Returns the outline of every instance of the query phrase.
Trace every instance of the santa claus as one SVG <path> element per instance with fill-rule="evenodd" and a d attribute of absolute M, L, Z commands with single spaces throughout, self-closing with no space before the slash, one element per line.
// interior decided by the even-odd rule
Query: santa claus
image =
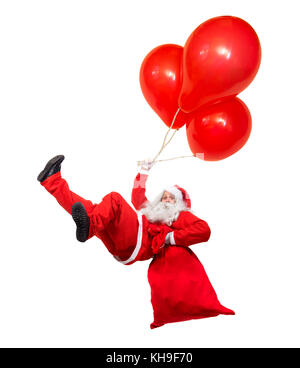
<path fill-rule="evenodd" d="M 71 214 L 76 224 L 76 236 L 81 243 L 94 236 L 99 237 L 110 253 L 121 263 L 125 265 L 130 265 L 137 261 L 147 260 L 153 258 L 148 271 L 148 278 L 151 288 L 151 300 L 154 312 L 154 320 L 150 328 L 156 328 L 168 323 L 216 316 L 220 314 L 234 314 L 233 311 L 221 305 L 201 263 L 189 247 L 194 244 L 207 241 L 210 236 L 210 229 L 206 222 L 195 216 L 191 211 L 191 204 L 190 197 L 184 189 L 176 185 L 163 189 L 154 201 L 148 201 L 145 195 L 147 179 L 152 163 L 148 163 L 142 167 L 135 179 L 131 198 L 134 208 L 130 206 L 118 192 L 112 192 L 106 195 L 98 205 L 79 196 L 70 190 L 66 180 L 61 177 L 61 166 L 64 156 L 60 155 L 51 159 L 39 175 L 38 179 L 48 192 L 52 194 L 63 208 Z"/>
<path fill-rule="evenodd" d="M 78 241 L 84 242 L 94 236 L 100 238 L 112 255 L 119 261 L 125 265 L 129 265 L 135 262 L 150 259 L 166 244 L 188 246 L 209 240 L 210 230 L 206 222 L 195 216 L 191 211 L 191 204 L 190 197 L 184 189 L 176 185 L 163 190 L 153 202 L 148 201 L 145 195 L 146 183 L 151 166 L 149 162 L 141 168 L 135 179 L 133 188 L 131 201 L 136 210 L 131 207 L 119 193 L 113 192 L 106 195 L 98 205 L 79 196 L 71 191 L 65 179 L 61 178 L 61 166 L 64 156 L 60 155 L 51 159 L 46 165 L 43 171 L 39 174 L 38 179 L 48 192 L 52 194 L 63 208 L 72 215 L 77 227 L 76 234 Z"/>

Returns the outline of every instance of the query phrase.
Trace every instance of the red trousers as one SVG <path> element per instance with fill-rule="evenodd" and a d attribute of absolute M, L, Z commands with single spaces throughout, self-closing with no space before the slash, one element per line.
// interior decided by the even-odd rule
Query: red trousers
<path fill-rule="evenodd" d="M 90 219 L 90 223 L 89 238 L 95 236 L 101 239 L 110 253 L 121 260 L 125 260 L 129 258 L 135 249 L 137 242 L 138 230 L 139 224 L 137 214 L 129 204 L 124 199 L 118 192 L 112 192 L 106 195 L 99 204 L 93 204 L 92 202 L 81 197 L 71 191 L 66 180 L 62 178 L 60 172 L 51 176 L 41 183 L 49 193 L 53 195 L 61 206 L 69 213 L 71 214 L 73 203 L 80 202 L 83 204 Z"/>

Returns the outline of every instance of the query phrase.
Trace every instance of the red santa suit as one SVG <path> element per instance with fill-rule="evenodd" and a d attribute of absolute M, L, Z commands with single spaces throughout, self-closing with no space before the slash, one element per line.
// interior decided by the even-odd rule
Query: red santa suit
<path fill-rule="evenodd" d="M 173 187 L 168 190 L 175 195 L 176 199 L 180 198 L 185 202 L 187 209 L 180 212 L 176 220 L 168 224 L 150 222 L 143 213 L 148 203 L 145 193 L 145 186 L 148 175 L 140 173 L 136 176 L 132 193 L 132 202 L 135 209 L 130 206 L 119 193 L 114 192 L 108 193 L 98 205 L 79 196 L 70 190 L 66 180 L 62 178 L 60 172 L 49 177 L 41 183 L 47 191 L 51 193 L 65 210 L 71 214 L 73 204 L 80 201 L 85 208 L 90 220 L 89 238 L 96 236 L 101 239 L 110 253 L 120 262 L 128 266 L 135 262 L 153 258 L 148 269 L 148 280 L 151 287 L 151 301 L 154 313 L 154 321 L 149 325 L 152 329 L 162 326 L 167 323 L 211 317 L 221 314 L 234 314 L 233 311 L 221 305 L 201 263 L 189 246 L 198 243 L 206 241 L 210 238 L 210 230 L 206 222 L 198 218 L 189 211 L 190 205 L 190 199 L 187 193 L 181 188 L 177 186 Z M 168 237 L 170 245 L 164 246 L 166 237 Z"/>
<path fill-rule="evenodd" d="M 136 210 L 129 205 L 120 194 L 116 192 L 112 192 L 106 195 L 99 204 L 94 204 L 90 201 L 79 196 L 70 190 L 67 181 L 61 177 L 60 171 L 51 176 L 41 183 L 45 188 L 49 192 L 53 195 L 61 206 L 70 214 L 74 203 L 79 202 L 83 204 L 90 219 L 90 223 L 89 238 L 96 236 L 102 240 L 108 250 L 117 260 L 126 265 L 152 258 L 161 246 L 163 246 L 165 236 L 170 232 L 170 241 L 172 245 L 188 246 L 209 240 L 210 234 L 210 230 L 206 222 L 200 219 L 188 211 L 182 211 L 176 221 L 168 226 L 164 224 L 155 224 L 150 223 L 144 214 L 140 211 L 148 201 L 145 194 L 146 186 L 147 174 L 140 173 L 136 176 L 132 192 L 132 203 Z M 190 200 L 186 193 L 184 199 L 190 208 Z"/>

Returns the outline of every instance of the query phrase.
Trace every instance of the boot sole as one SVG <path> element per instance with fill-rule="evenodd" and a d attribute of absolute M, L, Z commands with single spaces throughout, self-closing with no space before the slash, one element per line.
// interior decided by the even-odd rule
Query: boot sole
<path fill-rule="evenodd" d="M 48 173 L 52 167 L 54 165 L 63 161 L 65 157 L 63 155 L 59 155 L 54 157 L 46 164 L 46 166 L 45 167 L 38 176 L 37 179 L 38 181 L 43 182 L 47 177 Z"/>
<path fill-rule="evenodd" d="M 76 202 L 72 207 L 72 217 L 77 227 L 76 232 L 76 237 L 79 242 L 84 242 L 88 239 L 89 233 L 89 229 L 90 223 L 89 218 L 84 207 L 81 202 Z"/>

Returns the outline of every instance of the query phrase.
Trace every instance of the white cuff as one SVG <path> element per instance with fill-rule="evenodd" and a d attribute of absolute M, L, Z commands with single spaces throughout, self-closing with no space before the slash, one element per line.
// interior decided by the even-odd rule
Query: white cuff
<path fill-rule="evenodd" d="M 170 234 L 170 244 L 172 245 L 176 245 L 174 238 L 174 232 L 170 232 L 168 235 Z"/>
<path fill-rule="evenodd" d="M 170 232 L 166 235 L 165 240 L 165 244 L 167 244 L 176 245 L 174 239 L 174 233 L 172 232 Z"/>

